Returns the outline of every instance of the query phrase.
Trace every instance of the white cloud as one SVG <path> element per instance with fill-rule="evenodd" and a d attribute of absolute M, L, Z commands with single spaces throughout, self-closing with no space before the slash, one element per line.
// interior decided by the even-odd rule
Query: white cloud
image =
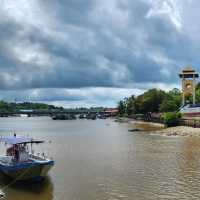
<path fill-rule="evenodd" d="M 17 1 L 9 0 L 1 0 L 1 11 L 9 18 L 10 18 L 16 22 L 24 25 L 25 26 L 29 25 L 41 28 L 43 29 L 51 24 L 53 19 L 49 19 L 50 15 L 49 17 L 48 13 L 44 13 L 44 12 L 40 6 L 39 1 L 37 0 L 28 0 L 30 1 L 24 0 L 15 0 Z"/>
<path fill-rule="evenodd" d="M 181 10 L 181 6 L 184 0 L 183 0 L 181 4 L 180 0 L 150 0 L 151 4 L 152 2 L 152 7 L 147 14 L 147 18 L 150 18 L 155 16 L 159 17 L 158 16 L 164 17 L 167 16 L 171 21 L 177 29 L 177 30 L 181 30 L 182 28 L 182 23 Z"/>
<path fill-rule="evenodd" d="M 51 64 L 52 65 L 50 57 L 48 53 L 44 52 L 38 44 L 34 45 L 30 44 L 25 44 L 21 43 L 19 44 L 14 46 L 12 50 L 15 55 L 17 59 L 23 63 L 27 64 L 31 64 L 31 65 L 35 64 L 35 66 L 42 66 L 50 68 Z"/>

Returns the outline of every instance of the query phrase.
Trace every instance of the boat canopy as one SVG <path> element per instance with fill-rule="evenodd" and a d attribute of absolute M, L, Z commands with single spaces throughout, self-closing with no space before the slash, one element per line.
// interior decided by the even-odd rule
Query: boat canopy
<path fill-rule="evenodd" d="M 34 143 L 39 144 L 37 143 L 42 143 L 45 141 L 39 140 L 35 140 L 32 138 L 21 136 L 11 136 L 3 137 L 4 136 L 0 137 L 0 142 L 5 142 L 13 145 L 18 144 L 23 144 Z"/>

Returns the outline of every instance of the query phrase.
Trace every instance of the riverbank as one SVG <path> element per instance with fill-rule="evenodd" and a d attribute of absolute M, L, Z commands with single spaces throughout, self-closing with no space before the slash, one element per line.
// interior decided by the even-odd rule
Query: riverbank
<path fill-rule="evenodd" d="M 200 128 L 196 128 L 184 126 L 176 126 L 178 127 L 173 127 L 162 129 L 164 130 L 159 130 L 152 133 L 152 134 L 156 134 L 166 136 L 176 136 L 189 137 L 196 136 L 200 137 Z"/>
<path fill-rule="evenodd" d="M 129 122 L 137 126 L 142 125 L 147 125 L 160 128 L 165 128 L 165 125 L 160 123 L 150 122 L 143 121 L 131 120 L 133 121 L 130 120 Z"/>
<path fill-rule="evenodd" d="M 164 127 L 164 124 L 153 122 L 138 120 L 136 120 L 132 118 L 119 117 L 121 118 L 117 118 L 116 117 L 115 122 L 124 123 L 130 123 L 138 125 L 141 124 L 141 125 L 146 124 L 148 124 L 154 126 L 160 127 Z"/>
<path fill-rule="evenodd" d="M 180 126 L 165 128 L 166 127 L 162 124 L 154 123 L 150 122 L 134 121 L 135 122 L 130 122 L 133 123 L 138 129 L 138 127 L 142 127 L 144 131 L 147 131 L 147 133 L 160 135 L 165 136 L 173 136 L 190 137 L 194 136 L 196 137 L 200 137 L 200 128 L 196 128 L 185 126 Z"/>
<path fill-rule="evenodd" d="M 164 124 L 152 122 L 148 122 L 140 120 L 136 120 L 131 118 L 127 118 L 119 117 L 121 118 L 117 118 L 116 117 L 115 122 L 122 123 L 126 123 L 130 124 L 131 127 L 129 128 L 138 128 L 145 131 L 158 130 L 163 129 L 165 127 Z"/>
<path fill-rule="evenodd" d="M 196 128 L 185 126 L 180 126 L 165 128 L 166 127 L 162 124 L 154 123 L 150 122 L 134 121 L 135 122 L 130 122 L 133 123 L 138 129 L 138 127 L 142 127 L 147 133 L 159 135 L 166 136 L 173 136 L 190 137 L 194 136 L 196 137 L 200 137 L 200 128 Z M 148 127 L 152 127 L 152 129 L 150 128 Z"/>
<path fill-rule="evenodd" d="M 180 126 L 165 128 L 166 127 L 162 124 L 149 122 L 135 121 L 134 121 L 130 123 L 133 123 L 137 128 L 140 127 L 140 126 L 144 128 L 143 131 L 144 130 L 151 134 L 155 134 L 165 136 L 177 136 L 188 137 L 195 136 L 200 137 L 200 128 L 196 128 L 185 126 Z M 152 127 L 152 129 L 151 131 L 149 127 Z M 146 126 L 147 128 L 146 130 L 145 128 Z"/>
<path fill-rule="evenodd" d="M 115 121 L 122 123 L 129 123 L 132 129 L 133 126 L 134 128 L 142 130 L 148 133 L 149 134 L 153 134 L 165 136 L 173 136 L 190 137 L 195 136 L 200 137 L 200 128 L 196 128 L 185 126 L 179 126 L 167 128 L 165 128 L 164 124 L 157 123 L 151 122 L 139 121 L 128 118 L 120 118 Z"/>

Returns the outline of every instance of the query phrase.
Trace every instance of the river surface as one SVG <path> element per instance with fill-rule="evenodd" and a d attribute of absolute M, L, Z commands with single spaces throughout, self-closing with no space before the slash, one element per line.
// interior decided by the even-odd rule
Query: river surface
<path fill-rule="evenodd" d="M 141 132 L 139 133 L 128 132 L 129 129 L 134 127 L 129 124 L 113 122 L 113 120 L 102 120 L 90 121 L 86 120 L 64 121 L 54 121 L 46 117 L 39 117 L 35 118 L 0 118 L 0 134 L 4 135 L 16 133 L 35 137 L 47 140 L 46 144 L 40 147 L 36 146 L 36 151 L 42 150 L 47 154 L 55 159 L 55 165 L 44 182 L 37 184 L 24 183 L 11 185 L 4 190 L 6 199 L 13 200 L 155 200 L 188 199 L 186 200 L 200 199 L 200 139 L 196 138 L 168 137 L 159 136 Z M 10 182 L 0 179 L 0 187 L 3 188 Z M 1 152 L 5 146 L 1 143 Z"/>

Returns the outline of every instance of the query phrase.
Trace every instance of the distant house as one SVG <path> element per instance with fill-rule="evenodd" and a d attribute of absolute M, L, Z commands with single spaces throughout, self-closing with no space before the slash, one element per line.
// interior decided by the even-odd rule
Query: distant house
<path fill-rule="evenodd" d="M 104 111 L 104 113 L 109 115 L 110 116 L 114 116 L 118 115 L 119 110 L 116 108 L 106 108 Z"/>

